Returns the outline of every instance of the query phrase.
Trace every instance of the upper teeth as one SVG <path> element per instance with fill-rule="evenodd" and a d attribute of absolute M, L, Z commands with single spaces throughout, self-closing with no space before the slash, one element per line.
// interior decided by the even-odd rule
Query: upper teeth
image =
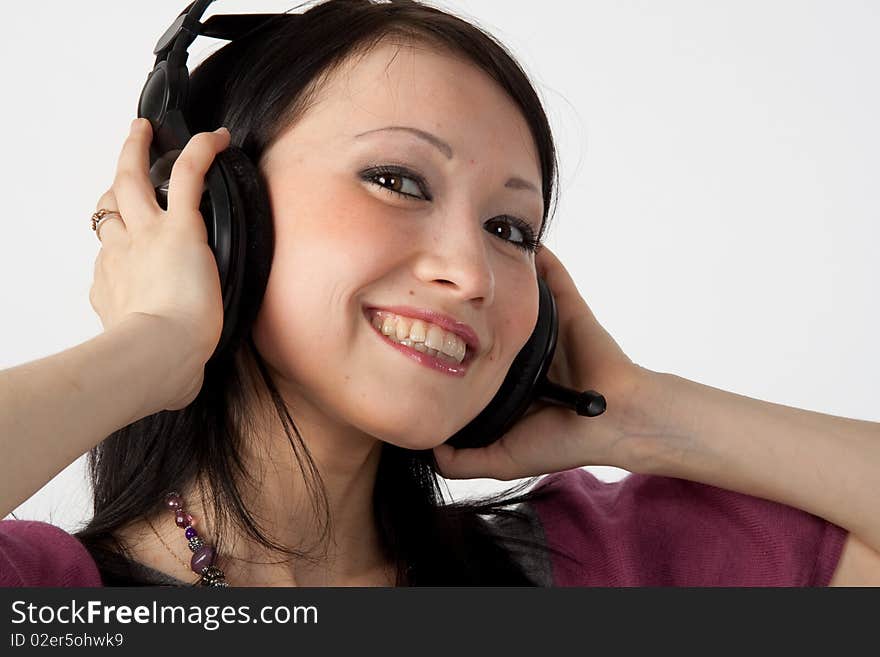
<path fill-rule="evenodd" d="M 373 311 L 372 318 L 372 325 L 383 334 L 396 341 L 430 355 L 444 357 L 461 363 L 466 353 L 466 344 L 463 339 L 454 333 L 447 331 L 436 325 L 417 319 L 400 316 L 384 311 Z"/>

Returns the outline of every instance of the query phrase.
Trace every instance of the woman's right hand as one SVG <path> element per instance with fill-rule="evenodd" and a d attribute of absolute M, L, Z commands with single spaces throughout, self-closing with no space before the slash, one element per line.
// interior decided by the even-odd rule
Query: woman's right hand
<path fill-rule="evenodd" d="M 160 330 L 167 331 L 180 350 L 170 362 L 176 369 L 168 378 L 169 389 L 163 392 L 161 410 L 179 410 L 195 400 L 204 382 L 204 366 L 217 346 L 223 325 L 223 305 L 217 264 L 207 241 L 207 230 L 199 208 L 206 174 L 216 155 L 229 145 L 230 135 L 224 127 L 214 133 L 197 133 L 186 145 L 173 165 L 169 185 L 167 211 L 158 204 L 155 191 L 149 177 L 149 147 L 152 137 L 152 127 L 147 119 L 136 119 L 122 148 L 113 185 L 99 200 L 97 207 L 119 212 L 123 216 L 111 215 L 100 226 L 101 248 L 95 261 L 94 278 L 89 298 L 106 332 L 133 315 L 149 315 Z M 170 344 L 157 339 L 156 344 Z"/>

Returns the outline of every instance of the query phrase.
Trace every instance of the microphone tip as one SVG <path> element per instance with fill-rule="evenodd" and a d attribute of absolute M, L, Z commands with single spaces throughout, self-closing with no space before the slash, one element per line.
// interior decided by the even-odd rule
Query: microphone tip
<path fill-rule="evenodd" d="M 606 409 L 606 401 L 603 395 L 591 390 L 580 393 L 576 402 L 576 411 L 578 415 L 589 417 L 594 417 L 603 413 Z"/>

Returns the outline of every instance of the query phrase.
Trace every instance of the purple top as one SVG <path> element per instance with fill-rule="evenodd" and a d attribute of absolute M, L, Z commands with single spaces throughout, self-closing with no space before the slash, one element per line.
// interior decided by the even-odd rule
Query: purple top
<path fill-rule="evenodd" d="M 0 587 L 101 587 L 102 583 L 96 564 L 86 549 L 77 539 L 60 528 L 47 523 L 23 520 L 2 520 L 0 524 Z"/>
<path fill-rule="evenodd" d="M 553 486 L 551 495 L 532 504 L 537 526 L 526 530 L 571 555 L 570 559 L 554 557 L 548 565 L 545 580 L 555 586 L 827 586 L 839 560 L 847 531 L 821 518 L 789 506 L 703 484 L 676 478 L 631 474 L 616 482 L 603 482 L 584 469 L 578 468 L 542 477 L 536 487 Z M 22 520 L 0 521 L 0 586 L 96 587 L 103 584 L 95 562 L 81 543 L 62 529 L 46 523 Z M 527 564 L 537 572 L 543 567 L 538 560 Z"/>
<path fill-rule="evenodd" d="M 631 473 L 618 482 L 603 482 L 581 468 L 542 477 L 537 486 L 555 486 L 557 493 L 535 504 L 548 544 L 571 552 L 575 561 L 554 558 L 552 578 L 555 586 L 827 586 L 837 566 L 848 531 L 822 518 L 787 505 L 688 480 Z"/>

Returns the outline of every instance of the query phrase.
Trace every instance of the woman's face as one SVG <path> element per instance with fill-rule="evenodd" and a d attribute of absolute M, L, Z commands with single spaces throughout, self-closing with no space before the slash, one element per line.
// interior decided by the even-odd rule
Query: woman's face
<path fill-rule="evenodd" d="M 254 328 L 254 338 L 294 416 L 311 411 L 323 427 L 329 423 L 410 449 L 428 449 L 441 443 L 473 419 L 493 397 L 537 322 L 538 298 L 534 255 L 520 246 L 539 232 L 543 210 L 540 167 L 536 147 L 520 110 L 488 76 L 467 61 L 426 47 L 383 42 L 362 58 L 351 59 L 324 84 L 313 107 L 269 147 L 260 164 L 268 184 L 276 237 L 274 257 L 265 297 Z M 477 350 L 468 349 L 465 375 L 457 376 L 423 365 L 391 344 L 373 326 L 365 309 L 402 306 L 442 313 L 470 326 L 480 342 Z M 513 223 L 511 217 L 521 219 L 533 234 Z M 415 130 L 435 136 L 420 139 Z"/>

